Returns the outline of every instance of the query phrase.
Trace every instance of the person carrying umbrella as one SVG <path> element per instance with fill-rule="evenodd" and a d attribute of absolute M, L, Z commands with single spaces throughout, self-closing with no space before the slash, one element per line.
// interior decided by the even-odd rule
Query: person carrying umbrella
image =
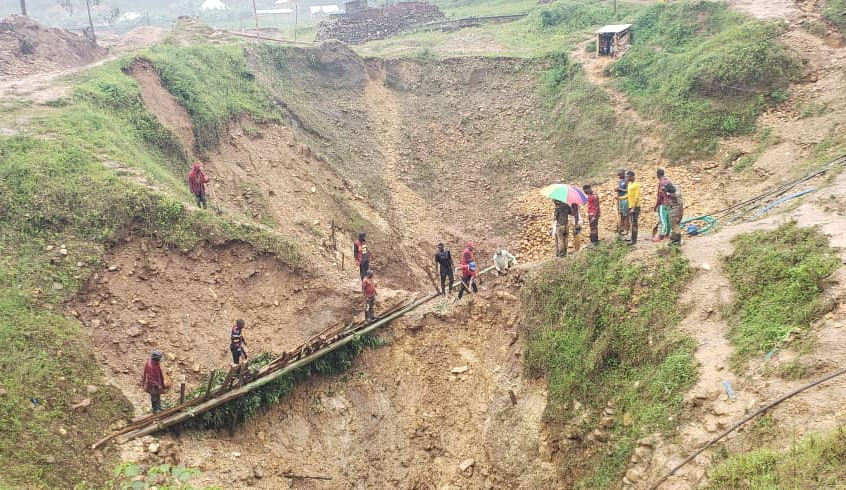
<path fill-rule="evenodd" d="M 552 184 L 541 189 L 539 193 L 554 200 L 555 206 L 551 234 L 555 237 L 556 249 L 556 257 L 562 257 L 566 256 L 567 250 L 567 243 L 569 231 L 569 217 L 574 216 L 575 231 L 577 234 L 580 230 L 580 219 L 578 206 L 587 203 L 587 196 L 579 189 L 573 186 L 566 184 Z"/>

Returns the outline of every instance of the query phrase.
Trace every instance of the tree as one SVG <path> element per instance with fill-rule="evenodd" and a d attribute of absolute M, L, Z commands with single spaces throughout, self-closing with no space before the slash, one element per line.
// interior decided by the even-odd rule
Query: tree
<path fill-rule="evenodd" d="M 88 36 L 92 41 L 96 42 L 96 37 L 94 31 L 93 21 L 91 13 L 91 5 L 99 5 L 99 0 L 85 0 L 87 11 L 89 23 L 89 29 Z M 57 3 L 70 13 L 69 14 L 73 15 L 74 10 L 74 6 L 71 0 L 57 0 Z M 21 0 L 22 2 L 25 0 Z"/>

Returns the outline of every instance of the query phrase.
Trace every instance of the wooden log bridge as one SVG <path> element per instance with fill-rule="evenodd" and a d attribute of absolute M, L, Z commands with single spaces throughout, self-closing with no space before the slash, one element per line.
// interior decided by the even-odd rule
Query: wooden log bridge
<path fill-rule="evenodd" d="M 354 340 L 403 316 L 420 306 L 440 296 L 436 291 L 406 304 L 394 307 L 383 313 L 381 318 L 371 323 L 355 323 L 332 327 L 314 336 L 291 352 L 286 352 L 255 372 L 251 372 L 248 365 L 242 365 L 238 374 L 239 368 L 232 367 L 220 385 L 214 385 L 214 376 L 209 375 L 209 382 L 204 393 L 168 409 L 136 419 L 124 427 L 92 445 L 92 449 L 96 449 L 110 441 L 117 439 L 121 443 L 166 429 L 247 394 L 337 349 L 346 345 Z M 482 274 L 491 271 L 495 267 L 489 267 L 479 272 Z"/>

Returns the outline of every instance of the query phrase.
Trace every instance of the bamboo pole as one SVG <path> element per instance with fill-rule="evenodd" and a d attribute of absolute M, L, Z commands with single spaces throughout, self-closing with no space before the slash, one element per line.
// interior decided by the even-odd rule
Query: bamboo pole
<path fill-rule="evenodd" d="M 272 382 L 295 369 L 302 367 L 323 356 L 349 343 L 359 336 L 364 335 L 404 315 L 438 296 L 435 292 L 408 305 L 395 313 L 373 323 L 356 333 L 340 340 L 336 343 L 324 349 L 307 356 L 277 371 L 230 391 L 219 397 L 207 400 L 191 409 L 175 414 L 144 427 L 125 434 L 121 438 L 123 442 L 154 433 L 166 428 L 187 420 L 232 400 L 236 399 L 254 390 Z"/>
<path fill-rule="evenodd" d="M 284 354 L 259 370 L 254 381 L 227 393 L 223 402 L 215 403 L 225 397 L 209 398 L 200 396 L 164 411 L 149 415 L 130 424 L 93 444 L 91 449 L 96 449 L 106 443 L 121 436 L 128 440 L 155 432 L 185 420 L 197 414 L 202 413 L 230 400 L 235 399 L 252 390 L 270 382 L 284 374 L 304 365 L 352 341 L 358 335 L 363 335 L 404 315 L 440 295 L 436 293 L 432 293 L 405 306 L 392 308 L 385 317 L 369 325 L 360 324 L 355 326 L 366 326 L 362 330 L 350 332 L 338 342 L 307 356 L 302 356 L 295 362 L 282 366 L 284 362 L 291 359 L 308 346 L 304 344 L 290 353 Z M 491 266 L 479 272 L 480 275 L 492 271 L 495 267 Z"/>

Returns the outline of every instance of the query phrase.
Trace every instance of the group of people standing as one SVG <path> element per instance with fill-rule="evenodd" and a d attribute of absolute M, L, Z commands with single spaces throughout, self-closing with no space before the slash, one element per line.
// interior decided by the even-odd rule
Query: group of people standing
<path fill-rule="evenodd" d="M 653 241 L 658 242 L 668 238 L 673 245 L 681 245 L 681 222 L 683 218 L 683 202 L 679 188 L 669 180 L 664 169 L 660 168 L 655 172 L 658 180 L 657 198 L 653 209 L 658 219 L 658 224 L 653 234 Z M 615 188 L 618 216 L 617 234 L 622 240 L 628 236 L 627 245 L 634 245 L 638 242 L 639 224 L 642 205 L 642 187 L 633 170 L 619 169 L 617 173 L 618 182 Z M 579 234 L 582 228 L 580 207 L 579 203 L 568 203 L 556 200 L 554 204 L 554 217 L 550 232 L 555 238 L 556 257 L 563 257 L 567 255 L 569 234 L 574 233 L 574 250 L 579 251 L 580 245 Z M 598 228 L 601 211 L 599 198 L 590 185 L 583 185 L 582 190 L 586 197 L 587 216 L 590 232 L 590 246 L 595 246 L 599 243 Z"/>
<path fill-rule="evenodd" d="M 652 238 L 654 242 L 660 242 L 668 237 L 672 245 L 681 245 L 681 224 L 684 208 L 680 189 L 668 179 L 663 167 L 656 170 L 656 176 L 658 181 L 656 202 L 653 209 L 657 216 L 658 223 Z M 636 245 L 638 238 L 638 227 L 642 204 L 642 195 L 641 184 L 636 179 L 635 172 L 631 170 L 619 169 L 617 173 L 618 181 L 616 190 L 619 220 L 617 230 L 620 237 L 630 234 L 629 245 Z"/>

